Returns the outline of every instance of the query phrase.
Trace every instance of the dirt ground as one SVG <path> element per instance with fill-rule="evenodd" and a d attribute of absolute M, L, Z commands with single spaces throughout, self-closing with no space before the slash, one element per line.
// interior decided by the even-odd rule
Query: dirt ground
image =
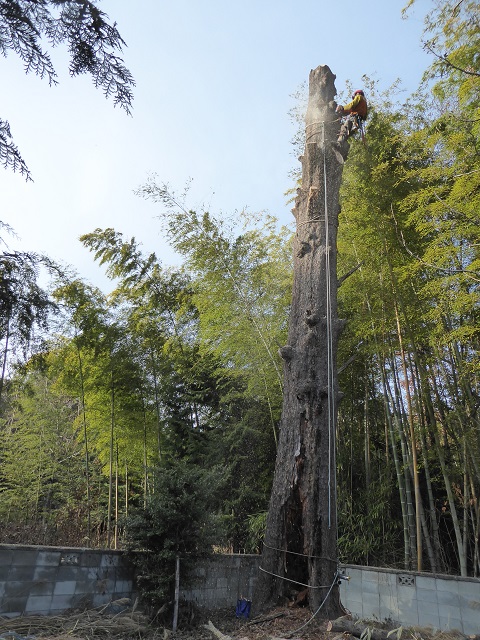
<path fill-rule="evenodd" d="M 313 619 L 310 611 L 305 608 L 286 608 L 282 607 L 271 611 L 264 615 L 256 617 L 250 620 L 237 619 L 234 612 L 225 611 L 219 612 L 212 612 L 209 619 L 220 632 L 229 636 L 234 640 L 268 640 L 284 638 L 301 638 L 305 640 L 332 640 L 336 634 L 326 632 L 326 621 Z M 183 630 L 179 640 L 217 640 L 214 632 L 205 628 L 204 623 L 190 634 L 188 629 Z"/>
<path fill-rule="evenodd" d="M 306 609 L 282 609 L 274 610 L 265 615 L 251 620 L 237 619 L 234 610 L 224 610 L 208 612 L 194 611 L 180 612 L 179 627 L 174 635 L 171 630 L 171 625 L 164 620 L 151 621 L 140 612 L 124 612 L 114 615 L 101 610 L 92 610 L 55 616 L 22 616 L 14 618 L 0 618 L 0 640 L 103 640 L 107 638 L 111 640 L 198 640 L 268 640 L 284 638 L 301 638 L 305 640 L 333 640 L 333 635 L 326 632 L 326 622 L 313 620 L 296 635 L 293 633 L 311 619 L 311 613 Z M 209 623 L 213 625 L 213 629 L 206 628 Z"/>
<path fill-rule="evenodd" d="M 183 621 L 176 633 L 172 633 L 170 625 L 157 621 L 152 622 L 140 612 L 125 611 L 115 614 L 102 610 L 92 610 L 58 616 L 23 616 L 15 618 L 0 618 L 0 640 L 220 640 L 358 640 L 351 635 L 326 631 L 327 622 L 313 618 L 308 608 L 295 608 L 277 608 L 264 615 L 248 620 L 235 618 L 235 610 L 225 610 L 206 613 L 198 612 L 183 612 Z M 468 637 L 456 632 L 434 632 L 433 630 L 416 628 L 392 632 L 389 637 L 393 640 L 467 640 Z M 383 628 L 377 623 L 369 623 L 369 627 Z M 205 628 L 209 621 L 214 627 Z M 363 638 L 371 637 L 368 633 Z"/>

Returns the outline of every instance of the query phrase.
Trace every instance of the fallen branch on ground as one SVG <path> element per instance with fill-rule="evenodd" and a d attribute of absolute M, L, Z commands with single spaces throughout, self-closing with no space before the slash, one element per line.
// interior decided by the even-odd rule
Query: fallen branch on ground
<path fill-rule="evenodd" d="M 210 620 L 209 620 L 207 625 L 203 625 L 204 628 L 210 631 L 220 640 L 232 640 L 231 636 L 226 635 L 224 634 L 216 628 Z"/>
<path fill-rule="evenodd" d="M 259 624 L 265 622 L 287 615 L 287 614 L 283 612 L 279 612 L 279 613 L 274 614 L 252 619 L 248 624 L 251 625 Z"/>
<path fill-rule="evenodd" d="M 389 631 L 375 628 L 362 622 L 355 622 L 345 616 L 328 622 L 327 627 L 327 631 L 332 632 L 350 633 L 352 635 L 358 638 L 362 637 L 367 637 L 373 640 L 391 640 L 393 634 Z"/>
<path fill-rule="evenodd" d="M 332 640 L 345 640 L 349 638 L 356 640 L 359 638 L 367 638 L 370 640 L 393 640 L 420 637 L 426 640 L 480 640 L 480 635 L 466 635 L 460 632 L 454 631 L 440 631 L 430 628 L 410 627 L 407 629 L 401 627 L 390 631 L 374 627 L 363 621 L 354 622 L 349 618 L 345 616 L 328 622 L 327 627 L 327 631 L 332 632 L 338 632 L 343 635 L 333 637 Z"/>

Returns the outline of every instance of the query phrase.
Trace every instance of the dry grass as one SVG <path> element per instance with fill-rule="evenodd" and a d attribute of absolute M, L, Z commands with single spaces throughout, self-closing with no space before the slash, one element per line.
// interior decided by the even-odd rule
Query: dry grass
<path fill-rule="evenodd" d="M 139 612 L 124 612 L 116 614 L 105 614 L 105 608 L 90 610 L 79 613 L 68 613 L 56 616 L 23 616 L 12 618 L 0 617 L 0 637 L 6 640 L 31 637 L 40 637 L 44 640 L 52 639 L 59 640 L 88 640 L 95 638 L 143 638 L 155 635 L 147 617 Z"/>

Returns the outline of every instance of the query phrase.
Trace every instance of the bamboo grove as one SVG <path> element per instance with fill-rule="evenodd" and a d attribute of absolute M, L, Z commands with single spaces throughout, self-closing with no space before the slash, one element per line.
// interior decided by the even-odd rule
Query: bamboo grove
<path fill-rule="evenodd" d="M 140 244 L 113 229 L 96 229 L 80 239 L 111 280 L 113 290 L 107 295 L 76 276 L 63 273 L 42 256 L 2 253 L 0 283 L 0 327 L 1 349 L 0 512 L 3 542 L 122 546 L 126 517 L 143 508 L 158 489 L 158 476 L 180 464 L 212 477 L 209 509 L 220 517 L 223 527 L 214 545 L 220 549 L 259 551 L 272 477 L 282 390 L 278 348 L 285 343 L 291 286 L 291 231 L 265 215 L 230 221 L 203 210 L 190 211 L 184 199 L 153 178 L 138 189 L 138 195 L 156 203 L 163 232 L 182 259 L 181 268 L 165 267 L 154 254 L 144 255 Z M 365 78 L 371 108 L 365 143 L 354 141 L 344 170 L 338 231 L 339 315 L 348 321 L 339 346 L 339 377 L 343 393 L 337 431 L 339 550 L 343 562 L 479 576 L 480 570 L 480 418 L 479 414 L 480 148 L 480 16 L 477 2 L 439 2 L 426 22 L 425 43 L 433 61 L 418 92 L 400 106 L 393 89 L 387 97 Z M 53 287 L 48 295 L 38 284 L 38 271 L 47 267 Z"/>

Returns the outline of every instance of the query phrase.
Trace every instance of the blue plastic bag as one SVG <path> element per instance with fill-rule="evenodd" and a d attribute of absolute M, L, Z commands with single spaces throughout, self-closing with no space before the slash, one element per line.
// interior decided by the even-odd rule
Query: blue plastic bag
<path fill-rule="evenodd" d="M 248 619 L 250 614 L 251 606 L 251 601 L 246 599 L 242 597 L 237 601 L 236 610 L 236 618 L 244 618 Z"/>

